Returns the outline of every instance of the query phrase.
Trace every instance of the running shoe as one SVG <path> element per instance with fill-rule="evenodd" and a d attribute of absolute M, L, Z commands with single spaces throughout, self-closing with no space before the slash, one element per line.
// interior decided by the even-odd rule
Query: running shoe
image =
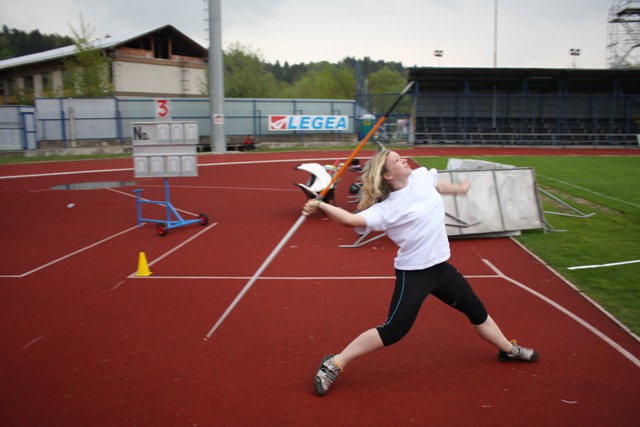
<path fill-rule="evenodd" d="M 327 355 L 322 358 L 320 366 L 315 378 L 315 388 L 317 395 L 322 396 L 326 395 L 331 385 L 337 378 L 341 370 L 336 364 L 332 355 Z"/>
<path fill-rule="evenodd" d="M 515 340 L 511 340 L 512 346 L 509 351 L 499 351 L 498 356 L 498 360 L 504 362 L 516 361 L 533 362 L 538 361 L 539 355 L 534 349 L 530 349 L 525 347 L 519 346 Z"/>

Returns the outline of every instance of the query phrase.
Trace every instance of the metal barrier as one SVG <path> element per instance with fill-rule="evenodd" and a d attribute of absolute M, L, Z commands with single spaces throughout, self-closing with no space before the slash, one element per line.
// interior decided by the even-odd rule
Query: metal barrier
<path fill-rule="evenodd" d="M 156 118 L 156 100 L 151 98 L 110 98 L 94 99 L 42 98 L 36 100 L 38 141 L 62 141 L 65 148 L 75 145 L 77 141 L 88 140 L 117 140 L 122 145 L 131 138 L 131 122 L 152 121 Z M 253 135 L 259 138 L 266 135 L 274 135 L 279 133 L 268 130 L 268 115 L 348 115 L 349 131 L 324 131 L 324 133 L 353 134 L 358 132 L 358 117 L 365 113 L 352 100 L 259 99 L 226 99 L 224 109 L 225 136 L 238 136 Z M 188 120 L 197 122 L 201 136 L 210 136 L 209 102 L 208 98 L 173 98 L 168 100 L 171 106 L 171 119 L 176 120 Z M 295 133 L 301 137 L 312 132 L 299 131 Z M 323 133 L 313 130 L 313 134 Z"/>
<path fill-rule="evenodd" d="M 0 106 L 0 151 L 16 151 L 36 148 L 36 139 L 34 115 L 34 108 L 27 106 Z"/>
<path fill-rule="evenodd" d="M 415 134 L 415 144 L 463 144 L 486 145 L 551 145 L 555 146 L 574 145 L 623 145 L 628 146 L 637 145 L 637 134 L 581 133 L 550 133 L 488 132 L 425 132 Z"/>

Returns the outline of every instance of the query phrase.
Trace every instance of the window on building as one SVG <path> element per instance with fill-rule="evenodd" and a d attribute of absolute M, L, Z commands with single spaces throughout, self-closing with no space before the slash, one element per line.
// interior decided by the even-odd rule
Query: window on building
<path fill-rule="evenodd" d="M 169 40 L 162 38 L 154 38 L 154 57 L 160 59 L 169 59 Z"/>
<path fill-rule="evenodd" d="M 136 49 L 141 49 L 149 51 L 151 51 L 151 39 L 148 37 L 144 37 L 142 38 L 133 40 L 124 45 L 126 47 Z"/>
<path fill-rule="evenodd" d="M 31 94 L 33 93 L 34 87 L 34 80 L 33 75 L 29 75 L 24 77 L 24 88 L 26 93 Z"/>

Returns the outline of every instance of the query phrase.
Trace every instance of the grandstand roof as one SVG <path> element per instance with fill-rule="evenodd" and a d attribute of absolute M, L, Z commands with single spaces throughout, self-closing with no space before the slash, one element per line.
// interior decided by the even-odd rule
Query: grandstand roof
<path fill-rule="evenodd" d="M 426 67 L 426 68 L 410 68 L 408 79 L 416 82 L 419 92 L 459 93 L 468 90 L 472 92 L 479 92 L 492 91 L 494 86 L 501 92 L 517 92 L 521 93 L 525 90 L 531 93 L 593 93 L 640 94 L 640 69 L 547 69 L 525 68 L 454 68 Z"/>

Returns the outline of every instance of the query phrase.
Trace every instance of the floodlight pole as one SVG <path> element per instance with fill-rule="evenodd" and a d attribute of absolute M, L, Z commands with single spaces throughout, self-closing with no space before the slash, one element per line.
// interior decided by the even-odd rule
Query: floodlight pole
<path fill-rule="evenodd" d="M 498 24 L 498 0 L 495 0 L 494 7 L 494 42 L 493 63 L 493 67 L 497 69 L 497 48 L 498 40 L 497 42 Z"/>
<path fill-rule="evenodd" d="M 222 44 L 221 15 L 221 0 L 208 0 L 209 18 L 209 87 L 210 109 L 210 122 L 211 126 L 210 137 L 210 143 L 211 151 L 218 152 L 225 152 L 227 148 L 224 129 L 224 74 Z"/>
<path fill-rule="evenodd" d="M 440 66 L 440 62 L 442 55 L 443 57 L 444 51 L 442 50 L 434 50 L 434 55 L 437 59 L 438 67 Z"/>
<path fill-rule="evenodd" d="M 576 57 L 581 55 L 581 49 L 576 49 L 572 48 L 571 50 L 570 48 L 570 54 L 573 58 L 573 67 L 575 70 L 576 66 Z"/>

